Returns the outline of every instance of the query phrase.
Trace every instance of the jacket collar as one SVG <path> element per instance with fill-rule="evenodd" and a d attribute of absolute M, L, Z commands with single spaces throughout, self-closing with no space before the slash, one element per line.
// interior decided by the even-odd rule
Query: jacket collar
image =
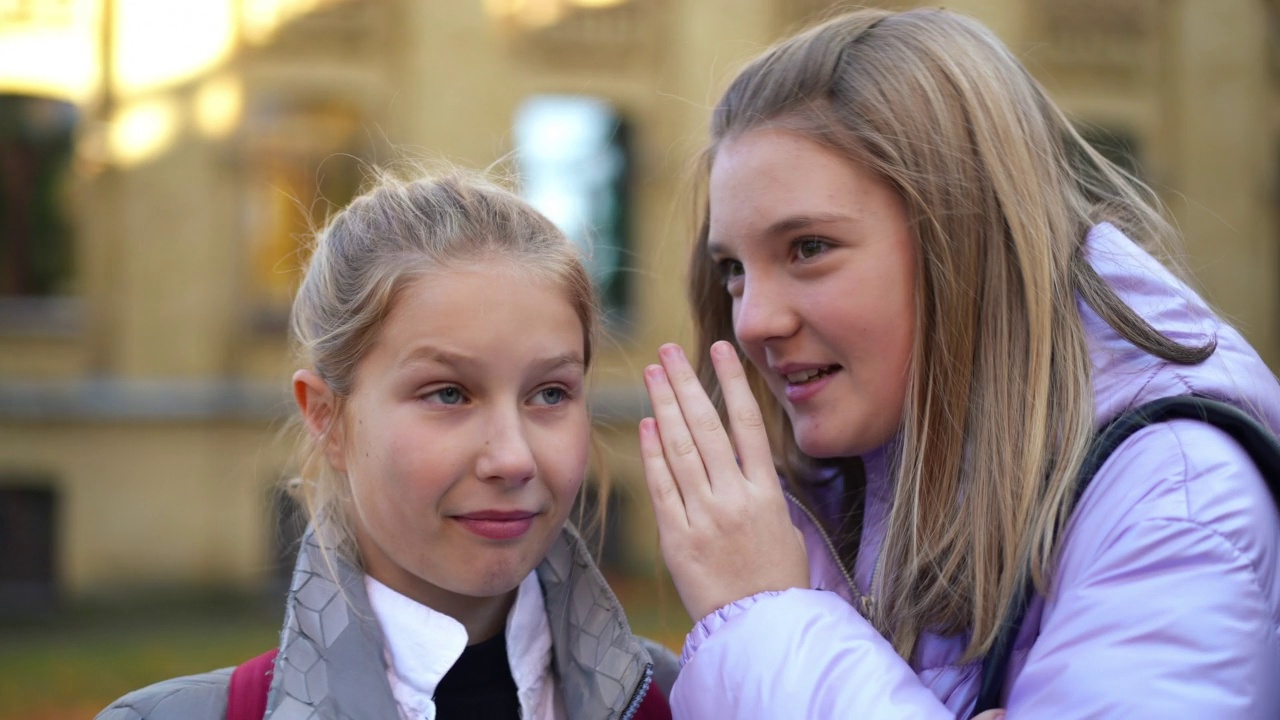
<path fill-rule="evenodd" d="M 411 708 L 411 717 L 434 716 L 434 698 L 438 685 L 463 654 L 468 642 L 468 631 L 458 620 L 407 597 L 366 575 L 365 587 L 383 636 L 390 667 L 388 674 L 393 696 L 401 708 Z M 553 691 L 551 673 L 551 638 L 541 587 L 533 571 L 520 584 L 504 628 L 510 674 L 515 683 L 523 717 L 541 717 L 538 707 L 553 707 L 553 699 L 543 694 Z"/>
<path fill-rule="evenodd" d="M 569 524 L 554 542 L 537 571 L 544 593 L 552 635 L 555 670 L 570 718 L 620 718 L 627 720 L 634 715 L 650 683 L 653 665 L 649 655 L 632 633 L 619 603 L 600 573 L 576 530 Z"/>
<path fill-rule="evenodd" d="M 385 643 L 371 607 L 360 570 L 333 551 L 327 563 L 315 533 L 310 527 L 304 535 L 286 602 L 284 626 L 268 699 L 266 720 L 302 720 L 315 717 L 356 720 L 389 720 L 399 717 L 387 678 L 383 650 Z M 647 688 L 653 667 L 648 654 L 631 632 L 617 599 L 605 583 L 577 532 L 567 524 L 536 571 L 544 594 L 551 633 L 556 675 L 569 718 L 630 718 Z"/>

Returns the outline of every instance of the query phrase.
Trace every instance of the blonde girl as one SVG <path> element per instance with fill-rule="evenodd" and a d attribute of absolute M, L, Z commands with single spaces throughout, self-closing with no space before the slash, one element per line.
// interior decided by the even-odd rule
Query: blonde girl
<path fill-rule="evenodd" d="M 621 609 L 567 518 L 587 471 L 590 426 L 585 385 L 595 346 L 597 318 L 592 286 L 576 250 L 552 224 L 512 194 L 476 177 L 456 173 L 406 182 L 387 178 L 335 216 L 320 234 L 291 314 L 301 367 L 291 384 L 309 440 L 298 490 L 311 519 L 288 594 L 280 646 L 269 659 L 256 717 L 403 720 L 474 718 L 580 719 L 669 717 L 663 691 L 652 679 L 671 677 L 665 652 L 632 636 Z M 201 719 L 242 716 L 240 685 L 229 669 L 165 682 L 125 696 L 99 718 Z"/>

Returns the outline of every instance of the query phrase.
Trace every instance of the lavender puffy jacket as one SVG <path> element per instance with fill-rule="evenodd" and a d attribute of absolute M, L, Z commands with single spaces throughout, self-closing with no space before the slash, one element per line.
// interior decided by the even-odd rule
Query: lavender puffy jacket
<path fill-rule="evenodd" d="M 1054 594 L 1034 601 L 1015 647 L 1006 705 L 1009 718 L 1182 718 L 1195 719 L 1280 718 L 1280 519 L 1264 482 L 1244 451 L 1222 432 L 1201 423 L 1180 420 L 1147 427 L 1124 443 L 1101 469 L 1076 510 L 1062 545 Z M 806 535 L 813 588 L 764 593 L 735 602 L 700 620 L 687 639 L 671 704 L 676 718 L 966 718 L 977 693 L 979 663 L 958 664 L 967 638 L 923 636 L 909 663 L 901 659 L 854 607 L 855 594 L 810 517 L 793 505 L 793 519 Z M 1099 425 L 1128 408 L 1158 397 L 1195 392 L 1225 400 L 1258 414 L 1273 430 L 1280 429 L 1280 384 L 1237 331 L 1217 320 L 1194 293 L 1110 225 L 1099 225 L 1090 234 L 1086 248 L 1092 264 L 1130 306 L 1170 338 L 1194 345 L 1216 337 L 1217 351 L 1198 367 L 1176 366 L 1143 353 L 1120 338 L 1087 307 L 1080 305 L 1094 368 L 1096 418 Z M 867 456 L 868 488 L 861 556 L 853 574 L 859 588 L 869 587 L 891 498 L 881 456 Z"/>

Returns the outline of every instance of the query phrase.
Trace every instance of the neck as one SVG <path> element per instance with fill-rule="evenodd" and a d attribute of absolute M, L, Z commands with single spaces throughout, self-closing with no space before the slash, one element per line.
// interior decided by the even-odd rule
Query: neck
<path fill-rule="evenodd" d="M 491 598 L 466 598 L 462 606 L 450 609 L 434 608 L 453 617 L 465 626 L 468 634 L 468 645 L 473 645 L 495 637 L 505 630 L 506 622 L 518 592 L 517 588 L 504 595 Z"/>
<path fill-rule="evenodd" d="M 416 577 L 390 577 L 369 570 L 370 576 L 399 593 L 417 602 L 458 621 L 465 628 L 468 637 L 467 646 L 473 645 L 492 638 L 505 630 L 507 619 L 518 593 L 518 587 L 501 595 L 489 597 L 478 597 L 454 593 L 423 583 Z"/>

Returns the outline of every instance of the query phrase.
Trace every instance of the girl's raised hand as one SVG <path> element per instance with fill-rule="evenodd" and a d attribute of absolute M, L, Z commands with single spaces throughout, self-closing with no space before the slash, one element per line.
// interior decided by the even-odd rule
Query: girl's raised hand
<path fill-rule="evenodd" d="M 711 347 L 710 354 L 724 397 L 730 428 L 727 434 L 718 414 L 679 345 L 668 344 L 659 349 L 660 364 L 646 367 L 644 378 L 655 416 L 640 422 L 640 443 L 644 469 L 659 529 L 661 551 L 686 610 L 695 621 L 725 605 L 760 592 L 809 587 L 809 573 L 803 538 L 791 523 L 760 412 L 734 347 L 722 340 Z"/>

